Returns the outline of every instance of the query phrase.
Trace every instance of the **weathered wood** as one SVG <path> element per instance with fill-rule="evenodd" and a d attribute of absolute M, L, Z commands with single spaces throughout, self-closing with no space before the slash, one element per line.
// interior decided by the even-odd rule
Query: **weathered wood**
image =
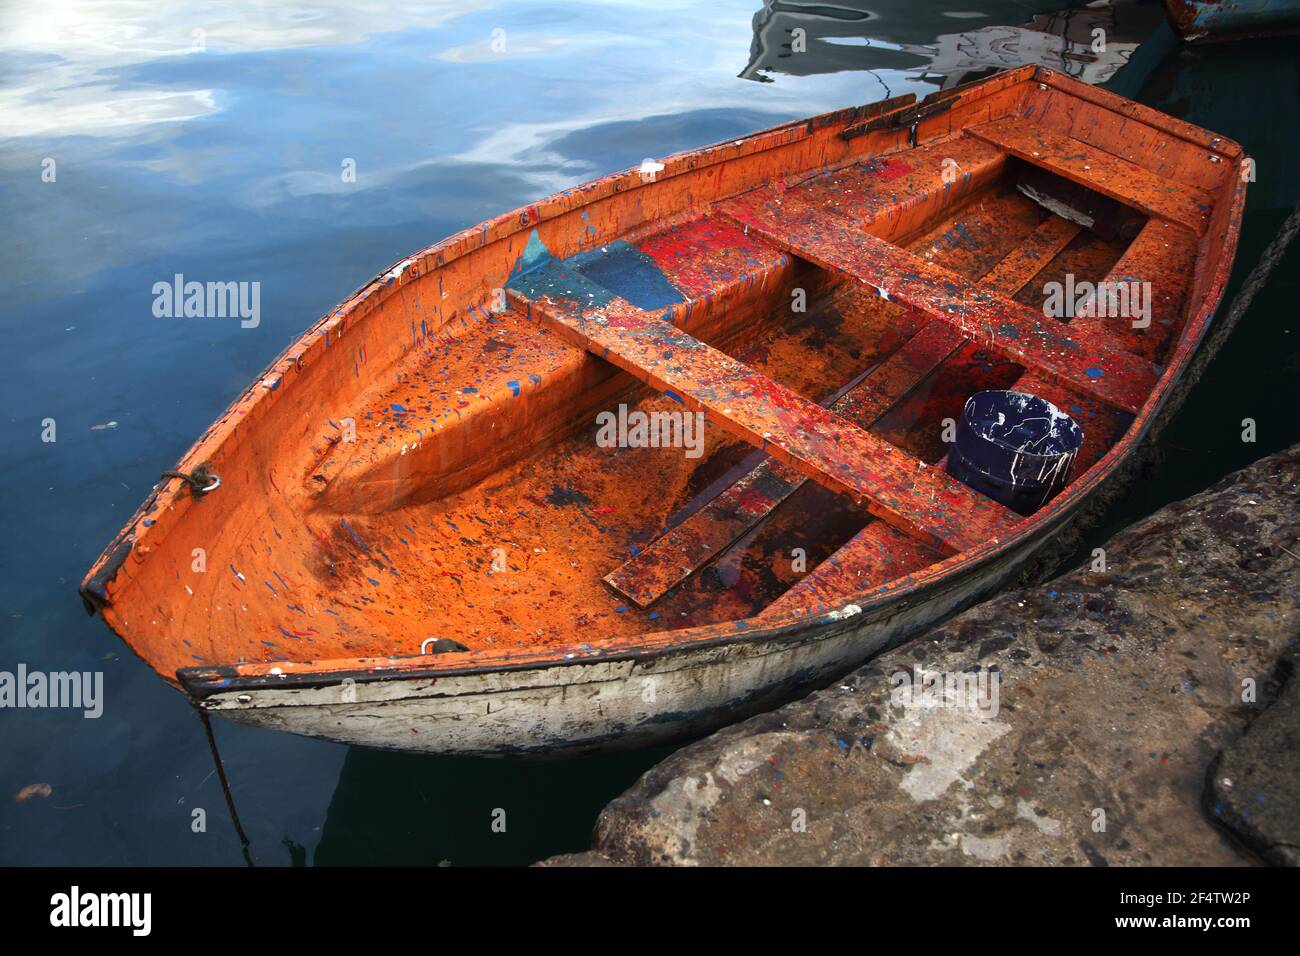
<path fill-rule="evenodd" d="M 1086 393 L 1136 414 L 1158 378 L 1150 363 L 1123 351 L 1106 337 L 1087 328 L 1072 332 L 1061 323 L 860 230 L 822 210 L 795 204 L 783 207 L 781 194 L 768 186 L 720 204 L 717 208 L 774 244 L 816 264 L 848 275 L 873 288 L 884 298 L 915 308 L 928 317 L 949 323 L 966 337 Z"/>
<path fill-rule="evenodd" d="M 1158 219 L 1150 219 L 1103 280 L 1113 288 L 1118 284 L 1150 283 L 1149 316 L 1140 320 L 1134 316 L 1102 317 L 1076 317 L 1069 322 L 1071 331 L 1087 328 L 1111 337 L 1124 349 L 1152 361 L 1162 362 L 1184 319 L 1184 305 L 1190 289 L 1189 281 L 1197 254 L 1197 239 L 1190 231 L 1176 224 Z"/>
<path fill-rule="evenodd" d="M 834 603 L 835 596 L 857 593 L 872 585 L 880 585 L 934 563 L 934 553 L 911 547 L 872 522 L 828 559 L 819 564 L 768 607 L 764 613 L 776 615 L 792 610 L 804 612 L 813 607 Z M 1025 242 L 1014 250 L 979 281 L 981 285 L 1008 295 L 1014 294 L 1043 269 L 1080 231 L 1079 226 L 1054 216 L 1044 222 Z M 951 336 L 957 335 L 950 327 L 936 321 L 926 328 L 938 327 Z M 961 346 L 962 340 L 958 336 L 949 356 Z M 1031 378 L 1025 375 L 1021 380 L 1029 386 Z M 946 459 L 936 467 L 945 467 Z"/>
<path fill-rule="evenodd" d="M 967 129 L 966 134 L 1004 150 L 1008 153 L 1154 216 L 1179 223 L 1201 235 L 1205 232 L 1214 203 L 1207 194 L 1187 184 L 1159 176 L 1135 164 L 1073 138 L 1018 118 L 1008 117 Z"/>
<path fill-rule="evenodd" d="M 1018 246 L 1009 253 L 1002 261 L 979 280 L 981 286 L 1008 296 L 1013 295 L 1025 286 L 1061 252 L 1081 231 L 1082 227 L 1052 214 Z"/>
<path fill-rule="evenodd" d="M 653 603 L 712 559 L 767 516 L 807 481 L 802 472 L 769 457 L 703 508 L 604 578 L 606 583 L 642 607 Z M 832 411 L 859 426 L 868 427 L 909 390 L 942 364 L 963 342 L 959 335 L 943 323 L 930 323 L 856 387 L 831 406 Z"/>
<path fill-rule="evenodd" d="M 881 517 L 949 550 L 962 551 L 1010 534 L 1020 519 L 1007 509 L 828 410 L 676 328 L 659 315 L 641 311 L 616 298 L 600 308 L 583 308 L 576 300 L 545 297 L 527 302 L 532 316 L 571 341 L 624 369 L 689 408 L 706 411 L 719 426 L 833 489 L 847 493 Z"/>
<path fill-rule="evenodd" d="M 908 538 L 881 521 L 871 521 L 845 545 L 814 568 L 764 610 L 760 616 L 777 616 L 791 612 L 804 613 L 811 608 L 833 606 L 852 595 L 883 586 L 896 579 L 935 563 L 944 557 L 922 543 Z"/>
<path fill-rule="evenodd" d="M 647 607 L 701 568 L 764 519 L 804 484 L 805 476 L 775 460 L 767 459 L 676 527 L 669 530 L 604 578 L 607 584 L 640 606 Z M 832 410 L 864 428 L 869 428 L 879 417 L 945 362 L 964 343 L 962 337 L 945 322 L 932 321 L 842 398 L 831 405 Z M 1035 275 L 1080 232 L 1079 226 L 1054 216 L 1046 220 L 981 280 L 984 285 L 1012 295 Z M 860 579 L 867 571 L 854 567 L 847 576 Z M 851 563 L 851 555 L 844 555 L 844 564 Z"/>

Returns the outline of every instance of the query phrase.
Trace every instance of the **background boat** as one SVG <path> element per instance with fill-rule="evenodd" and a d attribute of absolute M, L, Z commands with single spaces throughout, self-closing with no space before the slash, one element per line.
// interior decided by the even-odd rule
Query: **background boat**
<path fill-rule="evenodd" d="M 1164 0 L 1169 19 L 1176 32 L 1187 41 L 1244 39 L 1295 33 L 1300 27 L 1300 2 L 1296 0 Z"/>

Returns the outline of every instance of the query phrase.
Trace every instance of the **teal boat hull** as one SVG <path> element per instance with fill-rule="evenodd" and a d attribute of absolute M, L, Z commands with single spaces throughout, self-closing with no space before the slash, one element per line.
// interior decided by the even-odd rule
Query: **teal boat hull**
<path fill-rule="evenodd" d="M 1293 33 L 1300 29 L 1300 0 L 1164 0 L 1171 24 L 1182 37 L 1189 40 L 1231 38 Z"/>

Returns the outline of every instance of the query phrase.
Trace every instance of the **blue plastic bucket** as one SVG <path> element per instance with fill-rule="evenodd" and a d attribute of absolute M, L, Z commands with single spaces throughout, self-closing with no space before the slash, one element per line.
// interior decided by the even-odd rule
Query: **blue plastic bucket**
<path fill-rule="evenodd" d="M 1029 393 L 996 390 L 979 392 L 968 398 L 947 463 L 947 470 L 956 479 L 1024 515 L 1031 515 L 1064 489 L 1085 434 L 1076 422 L 1049 401 Z"/>

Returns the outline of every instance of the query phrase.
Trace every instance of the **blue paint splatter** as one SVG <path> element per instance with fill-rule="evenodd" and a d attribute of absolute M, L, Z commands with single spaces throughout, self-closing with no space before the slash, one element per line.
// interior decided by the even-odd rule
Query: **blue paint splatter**
<path fill-rule="evenodd" d="M 565 263 L 587 278 L 643 310 L 660 308 L 684 301 L 684 297 L 670 282 L 660 266 L 652 257 L 623 240 L 616 240 L 600 250 L 573 256 Z"/>
<path fill-rule="evenodd" d="M 344 518 L 339 518 L 343 526 L 359 547 L 368 552 L 370 549 L 359 537 Z"/>
<path fill-rule="evenodd" d="M 555 261 L 540 238 L 538 231 L 535 227 L 531 233 L 522 254 L 517 262 L 511 277 L 522 276 L 545 268 Z"/>

